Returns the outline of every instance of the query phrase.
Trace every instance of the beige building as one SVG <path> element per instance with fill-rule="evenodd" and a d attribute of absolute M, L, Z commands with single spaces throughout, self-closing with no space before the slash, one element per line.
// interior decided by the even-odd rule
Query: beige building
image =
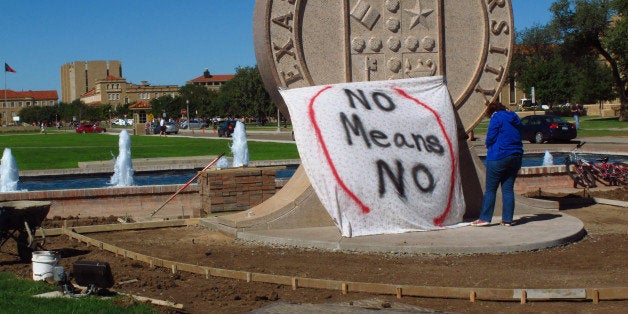
<path fill-rule="evenodd" d="M 512 109 L 517 109 L 522 99 L 527 99 L 528 95 L 523 91 L 520 90 L 517 85 L 517 83 L 512 77 L 506 81 L 499 93 L 499 101 L 506 106 Z"/>
<path fill-rule="evenodd" d="M 18 122 L 13 119 L 18 116 L 20 109 L 33 106 L 55 106 L 58 101 L 58 94 L 56 90 L 32 91 L 22 91 L 0 90 L 0 95 L 2 104 L 1 107 L 2 118 L 0 124 L 5 125 L 10 125 Z"/>
<path fill-rule="evenodd" d="M 204 74 L 200 76 L 189 81 L 187 81 L 187 84 L 191 84 L 195 85 L 204 86 L 208 89 L 218 91 L 220 87 L 230 80 L 234 78 L 235 75 L 227 74 L 222 74 L 214 75 L 210 74 L 209 70 L 205 68 Z"/>
<path fill-rule="evenodd" d="M 122 77 L 122 66 L 120 61 L 113 60 L 107 61 L 75 61 L 61 66 L 61 84 L 62 102 L 69 103 L 79 98 L 95 86 L 96 82 L 109 76 Z"/>
<path fill-rule="evenodd" d="M 80 100 L 89 105 L 94 105 L 109 104 L 115 107 L 125 104 L 131 104 L 141 102 L 149 102 L 154 99 L 168 95 L 175 97 L 179 94 L 179 86 L 175 85 L 159 85 L 153 86 L 143 80 L 139 85 L 135 84 L 129 83 L 123 78 L 109 75 L 96 81 L 90 90 L 80 96 Z"/>

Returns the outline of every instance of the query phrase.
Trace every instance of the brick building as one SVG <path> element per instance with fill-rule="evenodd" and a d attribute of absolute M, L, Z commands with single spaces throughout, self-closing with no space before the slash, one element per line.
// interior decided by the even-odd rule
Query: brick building
<path fill-rule="evenodd" d="M 59 98 L 56 90 L 28 91 L 0 90 L 0 97 L 2 97 L 1 111 L 2 117 L 0 124 L 5 125 L 9 125 L 14 123 L 14 117 L 18 116 L 20 109 L 33 106 L 55 106 L 58 102 Z"/>
<path fill-rule="evenodd" d="M 207 68 L 204 73 L 200 76 L 189 81 L 187 81 L 187 84 L 197 85 L 206 87 L 208 89 L 217 91 L 223 85 L 227 82 L 236 76 L 231 74 L 226 74 L 212 75 Z"/>
<path fill-rule="evenodd" d="M 93 88 L 98 81 L 109 76 L 122 77 L 122 66 L 120 61 L 114 60 L 104 61 L 100 60 L 98 61 L 75 61 L 61 66 L 61 84 L 62 102 L 69 103 L 79 98 Z"/>
<path fill-rule="evenodd" d="M 135 84 L 129 83 L 123 78 L 110 75 L 96 81 L 90 90 L 80 96 L 80 98 L 85 104 L 90 105 L 110 104 L 115 107 L 125 104 L 131 104 L 141 102 L 149 102 L 153 99 L 168 95 L 175 97 L 179 94 L 179 86 L 175 85 L 157 85 L 153 86 L 143 80 L 139 85 Z"/>

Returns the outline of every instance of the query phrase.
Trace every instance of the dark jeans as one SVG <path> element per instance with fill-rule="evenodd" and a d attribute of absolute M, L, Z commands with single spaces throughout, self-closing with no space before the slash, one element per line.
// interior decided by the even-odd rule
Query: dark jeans
<path fill-rule="evenodd" d="M 515 200 L 514 199 L 514 185 L 517 174 L 521 166 L 522 158 L 522 154 L 514 154 L 499 160 L 490 161 L 486 161 L 486 182 L 481 214 L 479 218 L 482 220 L 491 222 L 495 206 L 496 192 L 500 184 L 502 189 L 502 201 L 503 205 L 502 212 L 502 222 L 513 222 Z"/>

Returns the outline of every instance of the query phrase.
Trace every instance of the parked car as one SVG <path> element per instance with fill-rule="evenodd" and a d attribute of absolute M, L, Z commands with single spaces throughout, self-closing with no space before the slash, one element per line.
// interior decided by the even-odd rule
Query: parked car
<path fill-rule="evenodd" d="M 176 123 L 172 122 L 165 122 L 164 127 L 165 125 L 166 130 L 165 131 L 166 134 L 178 134 L 179 130 L 179 128 Z M 158 122 L 154 124 L 151 124 L 151 129 L 153 134 L 160 134 L 161 130 L 161 127 Z"/>
<path fill-rule="evenodd" d="M 532 115 L 523 118 L 521 122 L 521 131 L 522 139 L 530 141 L 532 143 L 543 143 L 543 142 L 556 140 L 567 141 L 571 140 L 577 137 L 577 131 L 575 125 L 566 121 L 561 117 L 553 115 Z"/>
<path fill-rule="evenodd" d="M 134 120 L 132 119 L 116 119 L 111 123 L 114 125 L 132 126 L 134 122 Z"/>
<path fill-rule="evenodd" d="M 218 136 L 221 137 L 229 137 L 231 136 L 235 129 L 236 124 L 237 120 L 228 120 L 221 122 L 218 128 Z"/>
<path fill-rule="evenodd" d="M 106 129 L 94 124 L 82 124 L 76 128 L 76 133 L 105 133 Z"/>
<path fill-rule="evenodd" d="M 181 128 L 186 129 L 195 129 L 206 128 L 208 125 L 208 123 L 202 120 L 194 119 L 192 119 L 188 121 L 187 120 L 182 122 L 181 124 Z"/>
<path fill-rule="evenodd" d="M 179 128 L 176 123 L 172 122 L 167 122 L 165 123 L 166 131 L 165 129 L 166 134 L 178 134 L 179 130 Z"/>
<path fill-rule="evenodd" d="M 518 105 L 520 110 L 525 111 L 542 110 L 546 110 L 550 107 L 546 105 L 542 105 L 538 103 L 533 103 L 532 100 L 523 98 L 525 99 L 520 100 Z"/>

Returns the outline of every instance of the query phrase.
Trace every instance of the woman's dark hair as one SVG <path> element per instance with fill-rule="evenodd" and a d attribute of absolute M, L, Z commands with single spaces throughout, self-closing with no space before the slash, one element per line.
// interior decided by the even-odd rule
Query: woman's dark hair
<path fill-rule="evenodd" d="M 501 102 L 497 101 L 493 101 L 487 105 L 486 114 L 486 116 L 490 118 L 492 115 L 494 113 L 501 110 L 507 110 L 507 109 Z"/>

